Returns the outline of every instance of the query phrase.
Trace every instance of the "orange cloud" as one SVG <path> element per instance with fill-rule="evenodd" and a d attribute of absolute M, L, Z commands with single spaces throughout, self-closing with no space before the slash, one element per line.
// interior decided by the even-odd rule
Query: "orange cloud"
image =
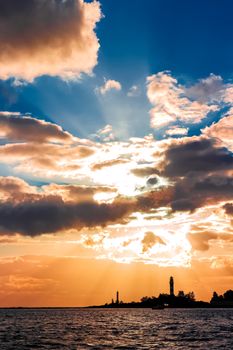
<path fill-rule="evenodd" d="M 195 228 L 193 232 L 192 230 L 187 236 L 187 237 L 190 242 L 192 246 L 193 250 L 202 251 L 206 251 L 210 249 L 210 244 L 214 242 L 225 242 L 229 245 L 229 244 L 233 242 L 233 234 L 231 233 L 221 232 L 221 233 L 217 231 L 208 231 L 208 229 L 203 229 L 195 232 Z"/>
<path fill-rule="evenodd" d="M 13 200 L 15 202 L 19 201 L 17 200 L 22 200 L 23 197 L 35 194 L 37 194 L 37 190 L 36 187 L 31 186 L 23 180 L 19 178 L 13 177 L 4 177 L 0 176 L 0 197 L 1 201 Z"/>
<path fill-rule="evenodd" d="M 208 136 L 209 137 L 216 138 L 218 142 L 222 144 L 224 146 L 233 151 L 233 137 L 232 139 L 233 131 L 233 108 L 231 108 L 226 115 L 226 116 L 221 119 L 216 123 L 214 123 L 209 127 L 207 127 L 201 131 L 203 134 Z"/>
<path fill-rule="evenodd" d="M 92 170 L 97 171 L 95 170 L 100 170 L 107 167 L 111 167 L 116 165 L 128 163 L 129 161 L 126 159 L 122 159 L 118 158 L 120 159 L 115 159 L 99 163 L 97 163 L 93 165 L 92 166 Z"/>
<path fill-rule="evenodd" d="M 158 244 L 160 244 L 165 245 L 164 241 L 158 236 L 153 233 L 154 232 L 149 231 L 145 233 L 143 238 L 142 241 L 143 250 L 142 248 L 143 253 L 146 252 L 155 245 Z"/>
<path fill-rule="evenodd" d="M 6 163 L 11 164 L 19 171 L 28 172 L 31 174 L 42 175 L 45 177 L 60 175 L 66 176 L 67 173 L 70 174 L 79 172 L 81 161 L 96 153 L 93 147 L 80 144 L 71 144 L 66 145 L 47 143 L 31 143 L 16 143 L 0 146 L 0 160 Z"/>
<path fill-rule="evenodd" d="M 209 248 L 209 243 L 212 239 L 213 240 L 217 239 L 218 235 L 216 233 L 212 232 L 199 232 L 197 233 L 189 233 L 187 237 L 189 240 L 194 250 L 203 251 L 207 251 Z"/>
<path fill-rule="evenodd" d="M 42 187 L 44 193 L 52 195 L 56 195 L 61 196 L 64 201 L 84 202 L 87 201 L 94 200 L 94 196 L 97 194 L 102 193 L 116 193 L 116 189 L 112 187 L 102 186 L 87 186 L 81 185 L 83 186 L 77 185 L 63 185 L 53 184 L 53 183 Z"/>

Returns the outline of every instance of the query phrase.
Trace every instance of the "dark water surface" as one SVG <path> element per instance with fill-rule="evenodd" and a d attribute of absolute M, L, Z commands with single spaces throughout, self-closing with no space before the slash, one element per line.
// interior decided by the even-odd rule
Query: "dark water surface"
<path fill-rule="evenodd" d="M 0 312 L 0 350 L 52 349 L 56 350 L 63 349 L 71 350 L 118 349 L 132 350 L 137 349 L 206 349 L 213 350 L 218 349 L 233 350 L 233 309 L 168 309 L 162 310 L 140 309 L 41 309 L 18 309 L 2 310 Z"/>

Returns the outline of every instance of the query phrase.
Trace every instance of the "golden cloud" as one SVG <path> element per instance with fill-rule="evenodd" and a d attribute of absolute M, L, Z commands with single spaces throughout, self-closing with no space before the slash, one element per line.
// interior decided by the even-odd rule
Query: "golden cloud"
<path fill-rule="evenodd" d="M 143 248 L 142 249 L 143 253 L 146 252 L 156 244 L 165 245 L 164 241 L 158 236 L 153 233 L 154 232 L 149 231 L 145 233 L 141 243 Z"/>
<path fill-rule="evenodd" d="M 87 3 L 82 0 L 42 0 L 20 0 L 0 1 L 0 79 L 7 79 L 11 77 L 32 81 L 37 77 L 43 75 L 58 76 L 64 79 L 71 79 L 78 78 L 81 73 L 91 74 L 93 68 L 97 63 L 97 55 L 99 47 L 99 43 L 94 30 L 97 22 L 101 19 L 100 5 L 98 1 Z"/>

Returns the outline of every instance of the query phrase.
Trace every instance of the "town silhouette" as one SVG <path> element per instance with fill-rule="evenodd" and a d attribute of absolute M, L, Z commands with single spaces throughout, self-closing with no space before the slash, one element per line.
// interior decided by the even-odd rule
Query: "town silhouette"
<path fill-rule="evenodd" d="M 177 296 L 175 293 L 174 279 L 171 275 L 169 282 L 169 294 L 165 293 L 160 293 L 158 297 L 152 296 L 151 297 L 145 296 L 141 298 L 139 302 L 131 301 L 133 302 L 125 302 L 120 299 L 119 291 L 116 292 L 116 299 L 112 299 L 111 303 L 107 303 L 103 305 L 95 306 L 93 307 L 100 308 L 150 308 L 154 309 L 175 308 L 233 308 L 233 290 L 227 290 L 223 295 L 219 295 L 214 291 L 211 299 L 209 302 L 198 300 L 196 300 L 195 295 L 193 291 L 186 293 L 182 290 L 178 291 Z"/>

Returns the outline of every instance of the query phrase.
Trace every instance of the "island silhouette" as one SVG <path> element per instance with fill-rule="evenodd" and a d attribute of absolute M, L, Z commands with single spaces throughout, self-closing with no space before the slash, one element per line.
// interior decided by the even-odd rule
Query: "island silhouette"
<path fill-rule="evenodd" d="M 214 291 L 211 299 L 209 302 L 198 300 L 196 300 L 195 295 L 193 291 L 186 293 L 181 289 L 175 296 L 174 287 L 174 279 L 171 275 L 169 282 L 170 293 L 159 293 L 158 297 L 152 296 L 151 297 L 145 296 L 141 298 L 138 302 L 133 301 L 131 302 L 124 302 L 120 299 L 119 295 L 119 291 L 116 292 L 116 298 L 109 303 L 105 303 L 104 305 L 90 306 L 96 308 L 150 308 L 154 309 L 175 308 L 233 308 L 233 290 L 227 290 L 223 295 L 219 295 Z"/>

